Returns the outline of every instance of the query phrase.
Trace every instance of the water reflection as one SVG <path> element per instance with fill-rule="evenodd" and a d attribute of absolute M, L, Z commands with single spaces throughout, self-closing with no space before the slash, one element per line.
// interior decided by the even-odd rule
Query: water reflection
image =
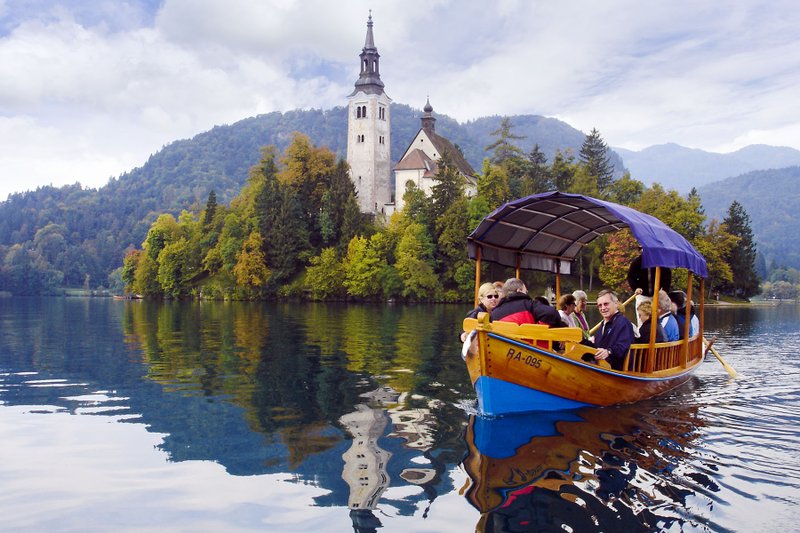
<path fill-rule="evenodd" d="M 689 498 L 698 492 L 685 488 L 685 480 L 672 480 L 687 477 L 706 491 L 718 491 L 716 484 L 701 471 L 676 473 L 690 451 L 703 423 L 696 406 L 677 406 L 651 405 L 652 410 L 643 416 L 641 405 L 612 408 L 589 408 L 574 412 L 539 413 L 490 419 L 471 416 L 466 436 L 468 454 L 463 464 L 471 483 L 462 490 L 469 501 L 482 514 L 475 531 L 490 532 L 546 530 L 590 531 L 599 528 L 632 531 L 649 531 L 683 527 L 692 522 Z"/>

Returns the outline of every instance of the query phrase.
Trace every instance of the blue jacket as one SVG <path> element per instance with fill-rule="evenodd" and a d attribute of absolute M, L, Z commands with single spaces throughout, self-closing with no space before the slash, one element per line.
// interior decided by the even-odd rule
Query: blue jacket
<path fill-rule="evenodd" d="M 660 317 L 659 321 L 664 329 L 668 341 L 675 341 L 680 340 L 680 331 L 677 319 L 672 313 L 667 314 L 667 315 Z"/>
<path fill-rule="evenodd" d="M 622 366 L 624 359 L 628 352 L 630 347 L 634 340 L 634 332 L 632 324 L 621 312 L 616 312 L 607 323 L 605 320 L 595 335 L 594 346 L 597 348 L 604 348 L 609 350 L 608 362 L 615 370 L 622 370 Z"/>

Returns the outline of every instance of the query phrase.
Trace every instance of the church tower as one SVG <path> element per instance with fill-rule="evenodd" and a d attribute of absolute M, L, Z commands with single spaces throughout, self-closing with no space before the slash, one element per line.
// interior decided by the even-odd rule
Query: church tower
<path fill-rule="evenodd" d="M 360 55 L 360 74 L 353 91 L 348 97 L 348 121 L 347 160 L 358 197 L 361 211 L 365 213 L 377 214 L 385 212 L 386 205 L 393 202 L 393 182 L 391 178 L 390 151 L 390 106 L 391 100 L 384 91 L 384 85 L 380 78 L 379 55 L 374 43 L 372 18 L 370 13 L 368 20 L 365 44 Z"/>

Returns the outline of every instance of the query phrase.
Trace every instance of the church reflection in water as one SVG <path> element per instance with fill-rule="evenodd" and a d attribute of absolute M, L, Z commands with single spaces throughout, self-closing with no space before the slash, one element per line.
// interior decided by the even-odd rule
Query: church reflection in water
<path fill-rule="evenodd" d="M 406 393 L 400 394 L 389 387 L 383 386 L 364 394 L 365 403 L 355 405 L 355 410 L 340 417 L 339 421 L 352 438 L 352 443 L 342 456 L 344 463 L 342 477 L 349 487 L 348 505 L 355 532 L 376 531 L 381 525 L 380 519 L 374 514 L 382 495 L 390 483 L 389 465 L 392 453 L 382 448 L 378 442 L 389 426 L 391 431 L 385 436 L 400 438 L 404 441 L 403 447 L 422 452 L 428 451 L 434 445 L 433 434 L 435 419 L 428 408 L 403 408 Z M 409 466 L 400 470 L 399 477 L 408 483 L 422 486 L 434 481 L 436 477 L 436 468 Z"/>

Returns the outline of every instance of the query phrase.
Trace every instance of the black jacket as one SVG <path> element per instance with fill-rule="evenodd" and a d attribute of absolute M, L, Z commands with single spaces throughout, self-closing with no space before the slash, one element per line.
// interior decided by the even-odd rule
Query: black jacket
<path fill-rule="evenodd" d="M 627 276 L 627 280 L 632 291 L 638 289 L 642 289 L 643 296 L 653 297 L 655 278 L 655 268 L 642 269 L 642 255 L 640 254 L 630 264 Z M 660 289 L 669 292 L 671 284 L 671 269 L 665 267 L 661 267 Z"/>

